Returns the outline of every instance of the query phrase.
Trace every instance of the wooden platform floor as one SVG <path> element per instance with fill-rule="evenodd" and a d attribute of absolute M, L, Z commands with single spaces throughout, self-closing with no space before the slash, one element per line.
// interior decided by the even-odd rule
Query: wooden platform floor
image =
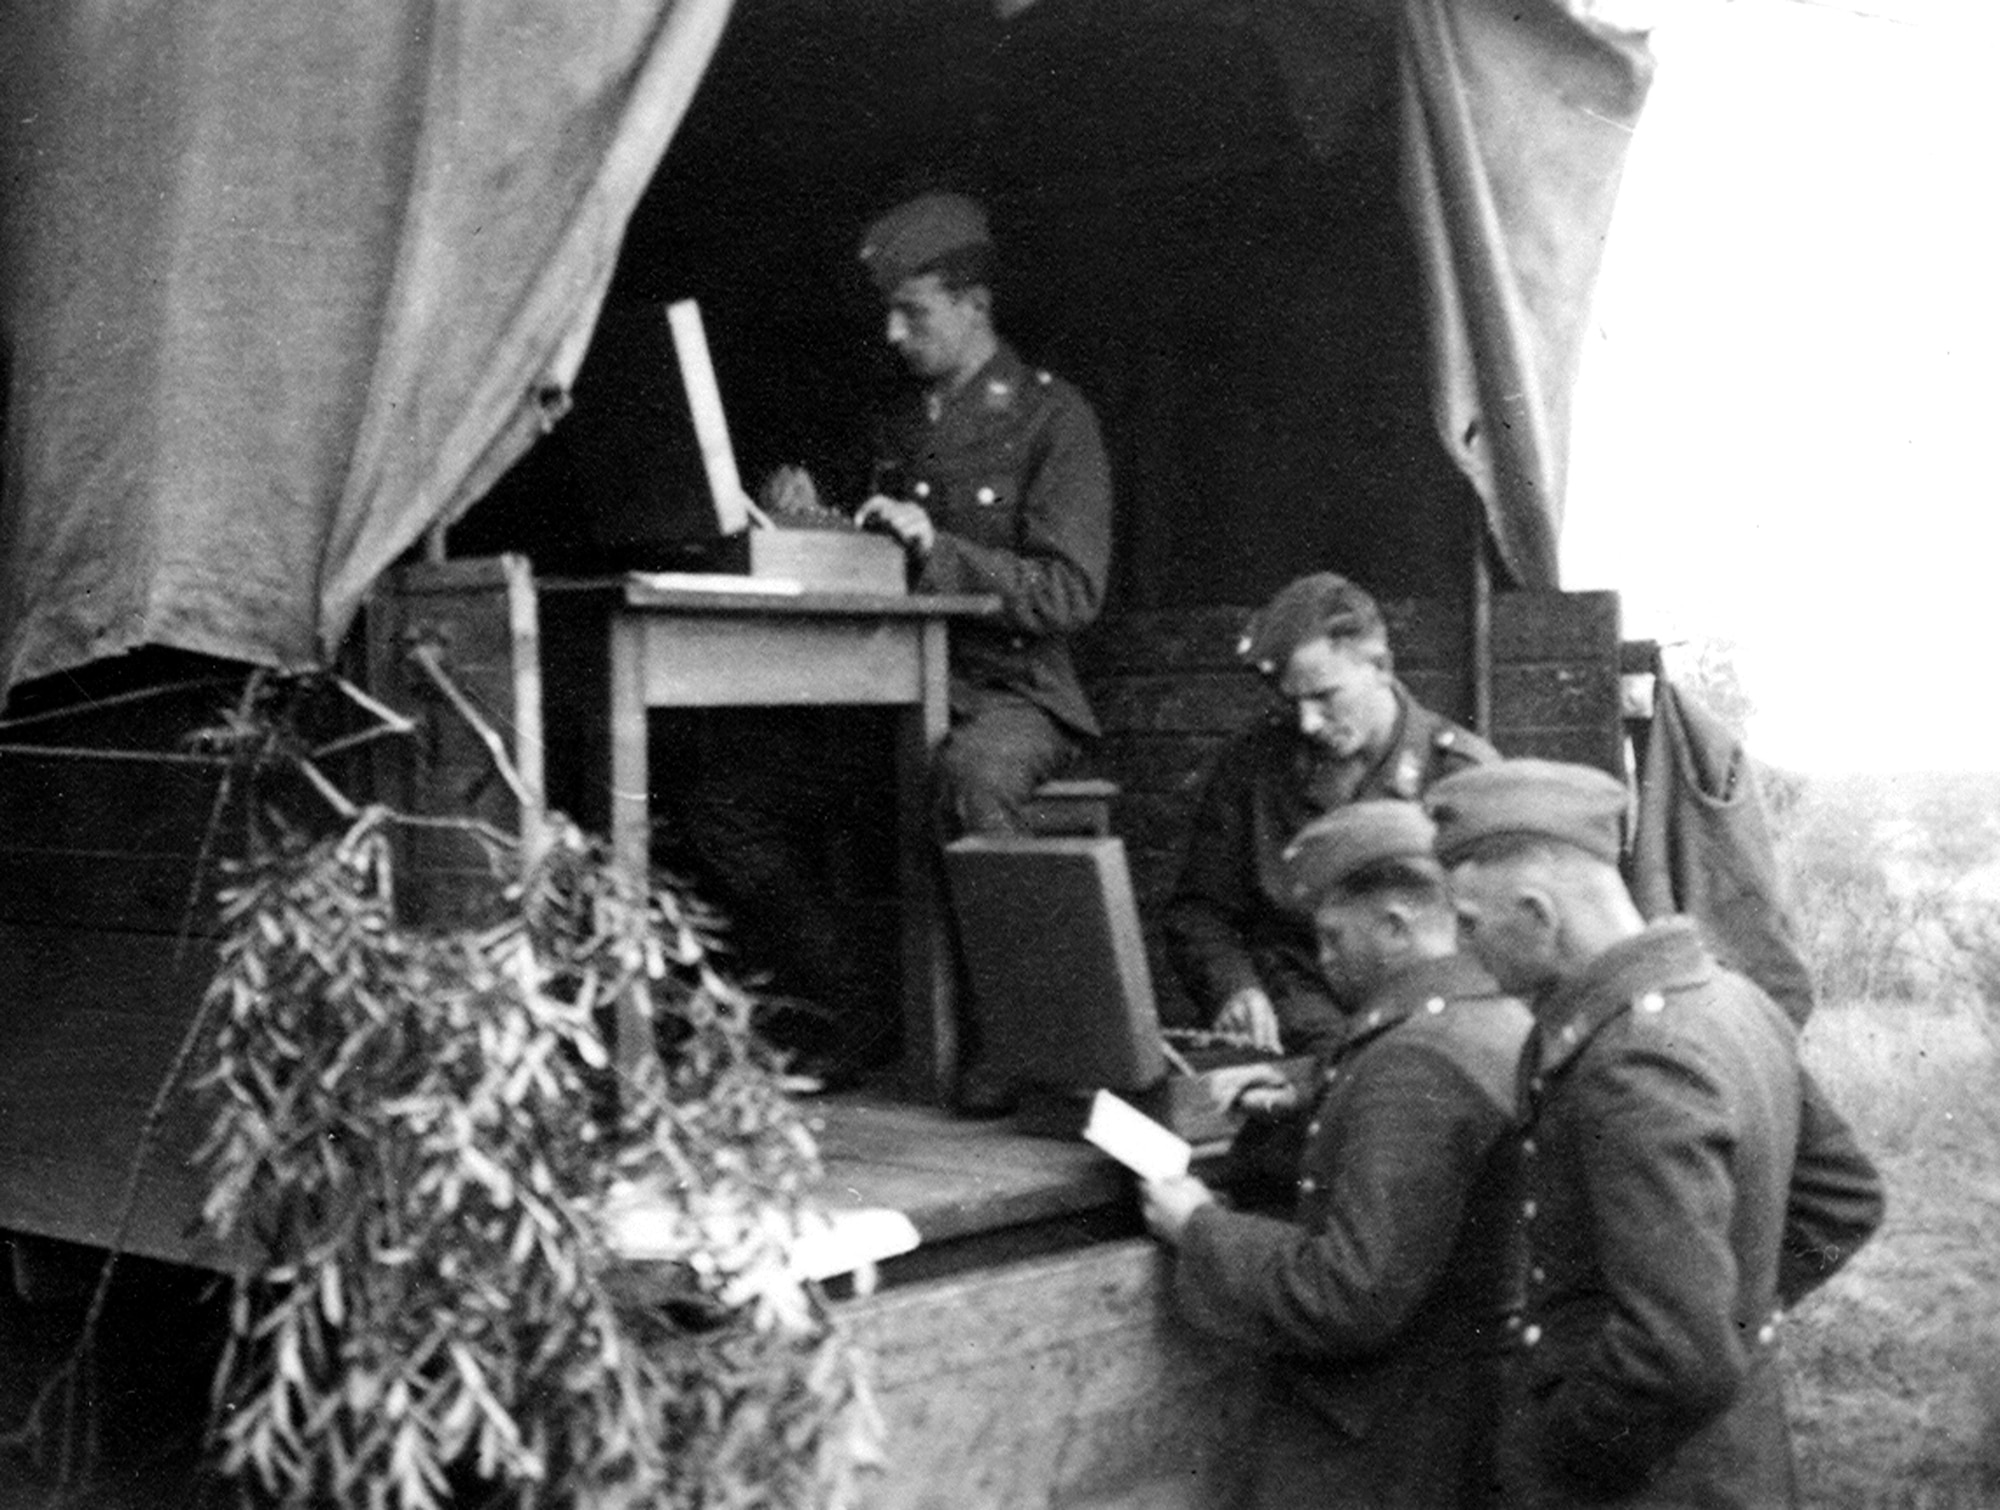
<path fill-rule="evenodd" d="M 1109 1209 L 1126 1210 L 1132 1206 L 1132 1181 L 1118 1165 L 1084 1142 L 1022 1133 L 1008 1119 L 964 1119 L 938 1107 L 902 1102 L 886 1094 L 859 1091 L 817 1099 L 811 1105 L 826 1171 L 823 1197 L 834 1207 L 891 1207 L 909 1215 L 927 1245 Z"/>

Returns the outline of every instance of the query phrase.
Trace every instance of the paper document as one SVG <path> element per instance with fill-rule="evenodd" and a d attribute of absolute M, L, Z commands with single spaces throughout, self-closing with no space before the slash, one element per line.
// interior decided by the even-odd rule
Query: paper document
<path fill-rule="evenodd" d="M 794 1269 L 808 1279 L 825 1279 L 865 1268 L 879 1261 L 913 1251 L 921 1240 L 915 1225 L 904 1212 L 888 1208 L 837 1209 L 823 1216 L 809 1216 L 801 1225 L 799 1241 L 794 1258 Z"/>
<path fill-rule="evenodd" d="M 799 1278 L 820 1280 L 870 1267 L 878 1261 L 912 1251 L 921 1240 L 913 1221 L 900 1210 L 869 1207 L 804 1212 L 797 1227 L 789 1267 Z M 612 1249 L 626 1261 L 688 1262 L 702 1237 L 685 1210 L 642 1185 L 626 1184 L 615 1190 L 605 1204 L 606 1235 Z"/>
<path fill-rule="evenodd" d="M 1100 1090 L 1095 1095 L 1083 1134 L 1086 1140 L 1145 1179 L 1169 1179 L 1188 1173 L 1193 1149 L 1188 1142 L 1111 1092 Z"/>
<path fill-rule="evenodd" d="M 758 577 L 743 574 L 718 572 L 714 573 L 633 572 L 629 574 L 632 580 L 645 588 L 662 591 L 691 591 L 724 594 L 741 593 L 799 597 L 803 591 L 803 583 L 797 579 Z"/>

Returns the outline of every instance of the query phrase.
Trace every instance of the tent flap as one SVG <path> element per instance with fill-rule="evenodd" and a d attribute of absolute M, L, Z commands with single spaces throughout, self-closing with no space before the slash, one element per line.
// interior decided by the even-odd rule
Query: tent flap
<path fill-rule="evenodd" d="M 631 212 L 690 102 L 728 16 L 729 0 L 507 0 L 474 9 L 450 3 L 305 8 L 230 0 L 205 6 L 6 7 L 0 21 L 0 165 L 0 377 L 7 383 L 0 471 L 0 688 L 150 643 L 294 669 L 329 659 L 374 577 L 435 522 L 461 511 L 528 446 L 577 370 Z"/>
<path fill-rule="evenodd" d="M 1405 185 L 1429 301 L 1435 417 L 1443 444 L 1485 501 L 1491 537 L 1510 576 L 1522 587 L 1555 588 L 1571 403 L 1595 282 L 1624 160 L 1651 77 L 1651 58 L 1641 39 L 1583 19 L 1557 0 L 1405 0 L 1403 15 Z"/>

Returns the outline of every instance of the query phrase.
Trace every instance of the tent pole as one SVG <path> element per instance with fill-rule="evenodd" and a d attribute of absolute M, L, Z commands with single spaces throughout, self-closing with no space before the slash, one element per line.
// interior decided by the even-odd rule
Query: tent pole
<path fill-rule="evenodd" d="M 1483 523 L 1479 520 L 1473 532 L 1469 611 L 1469 657 L 1472 727 L 1482 738 L 1491 739 L 1493 722 L 1492 631 L 1492 579 Z"/>

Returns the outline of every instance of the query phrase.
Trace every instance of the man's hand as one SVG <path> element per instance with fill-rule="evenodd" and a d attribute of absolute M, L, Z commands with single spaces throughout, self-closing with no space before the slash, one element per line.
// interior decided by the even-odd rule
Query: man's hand
<path fill-rule="evenodd" d="M 928 513 L 919 505 L 878 494 L 868 499 L 856 513 L 855 519 L 863 527 L 893 534 L 906 549 L 921 557 L 927 557 L 935 543 L 936 529 Z"/>
<path fill-rule="evenodd" d="M 775 469 L 766 479 L 760 491 L 759 501 L 766 511 L 775 514 L 815 514 L 823 509 L 815 480 L 805 468 L 796 466 L 782 466 Z"/>
<path fill-rule="evenodd" d="M 1276 1115 L 1294 1109 L 1300 1102 L 1299 1088 L 1276 1066 L 1267 1062 L 1211 1070 L 1205 1077 L 1211 1096 L 1223 1111 L 1242 1110 L 1255 1115 Z"/>
<path fill-rule="evenodd" d="M 1228 998 L 1214 1024 L 1216 1031 L 1246 1038 L 1259 1050 L 1274 1053 L 1281 1052 L 1281 1039 L 1276 1011 L 1267 993 L 1260 987 L 1251 986 L 1241 989 Z"/>
<path fill-rule="evenodd" d="M 1169 1244 L 1177 1244 L 1193 1213 L 1201 1207 L 1215 1203 L 1215 1196 L 1202 1181 L 1191 1175 L 1182 1175 L 1162 1180 L 1141 1180 L 1140 1187 L 1142 1214 L 1147 1227 L 1156 1238 Z"/>

